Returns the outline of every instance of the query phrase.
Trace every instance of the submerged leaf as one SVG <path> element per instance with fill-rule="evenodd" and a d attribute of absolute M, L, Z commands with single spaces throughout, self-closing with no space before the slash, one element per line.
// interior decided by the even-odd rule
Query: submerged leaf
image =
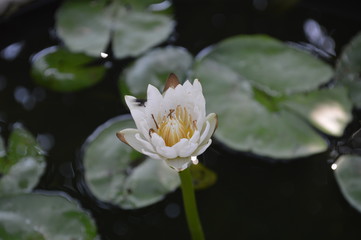
<path fill-rule="evenodd" d="M 73 201 L 60 196 L 31 193 L 8 196 L 4 196 L 0 198 L 0 239 L 9 240 L 21 239 L 32 240 L 60 240 L 71 239 L 96 240 L 96 229 L 95 224 L 88 214 L 80 209 L 78 205 Z"/>
<path fill-rule="evenodd" d="M 95 196 L 104 201 L 109 201 L 126 209 L 133 209 L 147 206 L 163 199 L 166 194 L 175 190 L 179 185 L 179 178 L 177 172 L 169 168 L 163 161 L 146 158 L 142 155 L 136 154 L 134 150 L 125 144 L 120 142 L 114 133 L 126 128 L 134 128 L 134 122 L 128 117 L 118 117 L 110 120 L 99 127 L 88 139 L 84 147 L 84 154 L 85 178 L 89 187 Z"/>
<path fill-rule="evenodd" d="M 36 55 L 33 62 L 32 69 L 32 76 L 37 84 L 44 86 L 55 91 L 66 92 L 79 90 L 93 85 L 99 82 L 105 74 L 105 67 L 97 65 L 90 65 L 94 59 L 83 54 L 77 53 L 72 53 L 64 49 L 58 49 L 53 47 L 44 50 Z"/>
<path fill-rule="evenodd" d="M 208 188 L 214 185 L 217 180 L 217 176 L 215 172 L 209 169 L 199 162 L 198 164 L 190 166 L 190 169 L 193 181 L 194 188 L 197 190 L 200 190 Z"/>

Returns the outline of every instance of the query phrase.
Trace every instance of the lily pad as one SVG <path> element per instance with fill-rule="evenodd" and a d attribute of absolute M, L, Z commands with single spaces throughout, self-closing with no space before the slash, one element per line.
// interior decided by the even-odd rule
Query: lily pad
<path fill-rule="evenodd" d="M 317 91 L 318 86 L 329 81 L 333 73 L 329 66 L 308 54 L 297 50 L 269 37 L 255 35 L 257 36 L 237 36 L 223 41 L 198 57 L 194 67 L 193 75 L 201 81 L 206 99 L 208 112 L 214 112 L 218 114 L 219 121 L 218 130 L 214 133 L 217 139 L 235 150 L 248 151 L 261 155 L 281 159 L 289 159 L 306 156 L 325 151 L 328 147 L 327 142 L 309 125 L 312 124 L 329 134 L 339 136 L 351 119 L 351 107 L 344 90 L 337 89 Z M 330 117 L 326 118 L 318 117 L 321 112 Z"/>
<path fill-rule="evenodd" d="M 101 52 L 105 51 L 111 40 L 115 57 L 122 58 L 129 56 L 137 56 L 143 53 L 150 48 L 164 41 L 174 29 L 174 22 L 170 16 L 164 14 L 153 12 L 146 9 L 150 4 L 160 2 L 158 1 L 150 1 L 142 2 L 138 0 L 133 0 L 122 1 L 116 0 L 110 1 L 106 0 L 90 1 L 72 0 L 66 2 L 61 6 L 56 15 L 56 25 L 57 33 L 71 51 L 78 52 L 83 52 L 92 56 L 99 56 Z"/>
<path fill-rule="evenodd" d="M 240 81 L 244 81 L 272 96 L 280 96 L 300 92 L 310 91 L 329 81 L 333 75 L 331 67 L 308 54 L 287 46 L 281 42 L 270 37 L 262 35 L 248 36 L 245 35 L 232 37 L 224 40 L 209 50 L 207 54 L 202 53 L 197 65 L 210 64 L 216 64 L 221 68 L 237 75 Z M 219 82 L 224 79 L 218 79 Z"/>
<path fill-rule="evenodd" d="M 121 116 L 112 119 L 100 126 L 95 131 L 87 140 L 84 147 L 84 154 L 85 178 L 90 189 L 96 197 L 102 200 L 114 203 L 125 209 L 133 209 L 147 206 L 163 199 L 166 194 L 175 190 L 180 184 L 177 172 L 168 167 L 163 161 L 146 158 L 142 155 L 136 152 L 130 147 L 118 140 L 115 134 L 122 129 L 135 127 L 133 120 L 128 116 Z"/>
<path fill-rule="evenodd" d="M 297 113 L 310 122 L 316 127 L 327 134 L 334 136 L 342 136 L 345 127 L 352 119 L 352 104 L 348 98 L 346 89 L 341 87 L 330 89 L 323 89 L 319 91 L 315 91 L 305 94 L 297 94 L 286 98 L 282 105 L 288 107 L 292 111 Z"/>
<path fill-rule="evenodd" d="M 169 46 L 168 47 L 155 49 L 147 53 L 136 61 L 124 71 L 119 80 L 119 84 L 122 95 L 129 94 L 136 96 L 139 98 L 145 98 L 146 94 L 147 84 L 152 84 L 153 86 L 160 87 L 164 86 L 165 81 L 170 73 L 175 73 L 180 79 L 184 79 L 187 73 L 191 67 L 193 62 L 193 57 L 184 48 Z"/>
<path fill-rule="evenodd" d="M 339 84 L 346 86 L 348 90 L 353 103 L 357 108 L 361 108 L 361 33 L 357 34 L 351 41 L 344 49 L 340 57 L 337 62 L 336 67 L 336 71 L 335 78 Z"/>
<path fill-rule="evenodd" d="M 73 53 L 61 48 L 52 47 L 44 50 L 37 54 L 33 59 L 32 69 L 31 73 L 36 83 L 43 86 L 56 91 L 65 92 L 74 91 L 89 87 L 96 84 L 103 78 L 105 71 L 105 67 L 103 66 L 91 64 L 95 59 L 80 53 Z"/>
<path fill-rule="evenodd" d="M 7 240 L 66 240 L 70 239 L 89 240 L 95 240 L 97 236 L 95 224 L 88 214 L 80 209 L 80 208 L 75 202 L 60 196 L 39 194 L 35 193 L 26 193 L 9 196 L 4 196 L 0 198 L 0 239 Z"/>
<path fill-rule="evenodd" d="M 33 136 L 26 130 L 20 126 L 16 126 L 9 137 L 7 154 L 0 159 L 0 173 L 3 175 L 0 179 L 0 195 L 13 193 L 28 192 L 32 190 L 38 182 L 45 169 L 46 164 L 43 153 Z"/>
<path fill-rule="evenodd" d="M 356 155 L 342 155 L 335 163 L 337 167 L 335 170 L 335 176 L 340 188 L 342 193 L 348 202 L 356 209 L 361 212 L 361 157 Z"/>

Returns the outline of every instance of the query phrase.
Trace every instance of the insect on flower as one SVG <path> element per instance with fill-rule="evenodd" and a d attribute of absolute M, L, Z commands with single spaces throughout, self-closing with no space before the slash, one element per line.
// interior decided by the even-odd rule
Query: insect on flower
<path fill-rule="evenodd" d="M 126 103 L 129 108 L 136 125 L 137 129 L 125 129 L 118 132 L 117 136 L 120 140 L 129 145 L 136 150 L 154 159 L 164 160 L 170 167 L 178 171 L 186 169 L 192 162 L 197 163 L 197 156 L 201 154 L 208 148 L 212 141 L 211 138 L 217 126 L 217 117 L 215 113 L 211 113 L 206 117 L 205 100 L 200 82 L 196 79 L 192 85 L 188 80 L 182 85 L 175 74 L 170 74 L 167 80 L 162 94 L 153 85 L 148 85 L 146 101 L 141 101 L 132 96 L 125 96 Z"/>

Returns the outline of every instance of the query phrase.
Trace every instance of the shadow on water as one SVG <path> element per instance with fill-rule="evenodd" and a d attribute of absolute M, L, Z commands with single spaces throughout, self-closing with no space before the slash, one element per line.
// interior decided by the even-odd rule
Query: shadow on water
<path fill-rule="evenodd" d="M 31 57 L 42 49 L 59 44 L 54 32 L 54 14 L 61 1 L 39 1 L 43 4 L 35 4 L 0 22 L 0 131 L 5 136 L 13 123 L 20 122 L 36 135 L 39 142 L 47 152 L 47 170 L 36 189 L 64 191 L 80 201 L 82 206 L 94 216 L 103 239 L 141 239 L 145 238 L 170 239 L 189 239 L 183 212 L 180 190 L 168 195 L 165 200 L 151 206 L 137 210 L 123 210 L 111 204 L 100 201 L 93 196 L 84 180 L 81 147 L 88 136 L 101 124 L 113 117 L 128 112 L 121 100 L 116 88 L 117 77 L 127 61 L 113 61 L 105 80 L 94 87 L 74 93 L 56 93 L 34 85 L 29 75 Z M 207 239 L 354 239 L 360 235 L 361 215 L 344 200 L 336 183 L 331 167 L 333 159 L 329 152 L 302 159 L 279 162 L 274 162 L 245 153 L 233 152 L 217 142 L 199 159 L 218 174 L 218 181 L 215 186 L 197 193 L 199 209 Z M 208 46 L 232 35 L 242 34 L 265 33 L 285 41 L 297 43 L 311 42 L 313 47 L 328 57 L 339 53 L 341 48 L 360 28 L 361 19 L 358 11 L 350 5 L 336 1 L 301 1 L 292 8 L 278 12 L 272 3 L 278 1 L 188 1 L 176 0 L 174 6 L 177 24 L 174 44 L 185 47 L 194 54 Z M 303 30 L 313 27 L 325 38 L 324 42 L 312 42 L 312 34 L 307 35 Z M 346 131 L 345 138 L 351 135 L 360 125 L 355 120 Z M 330 139 L 331 145 L 336 146 L 339 139 Z M 356 119 L 360 119 L 359 113 L 355 113 Z"/>

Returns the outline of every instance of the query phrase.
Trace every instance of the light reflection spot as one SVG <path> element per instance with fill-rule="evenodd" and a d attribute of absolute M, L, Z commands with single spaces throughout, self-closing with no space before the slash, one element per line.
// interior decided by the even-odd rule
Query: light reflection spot
<path fill-rule="evenodd" d="M 199 163 L 198 158 L 197 160 L 197 156 L 191 156 L 191 160 L 194 165 L 195 163 L 195 165 Z"/>
<path fill-rule="evenodd" d="M 337 135 L 341 135 L 343 131 L 343 127 L 344 123 L 348 122 L 350 117 L 339 104 L 334 103 L 330 103 L 328 104 L 321 104 L 316 107 L 311 113 L 311 119 L 317 124 L 318 124 L 331 133 Z"/>
<path fill-rule="evenodd" d="M 107 58 L 108 56 L 108 54 L 107 53 L 101 52 L 100 55 L 102 58 Z"/>
<path fill-rule="evenodd" d="M 335 163 L 331 165 L 331 169 L 334 170 L 338 169 L 337 168 L 337 164 Z"/>

